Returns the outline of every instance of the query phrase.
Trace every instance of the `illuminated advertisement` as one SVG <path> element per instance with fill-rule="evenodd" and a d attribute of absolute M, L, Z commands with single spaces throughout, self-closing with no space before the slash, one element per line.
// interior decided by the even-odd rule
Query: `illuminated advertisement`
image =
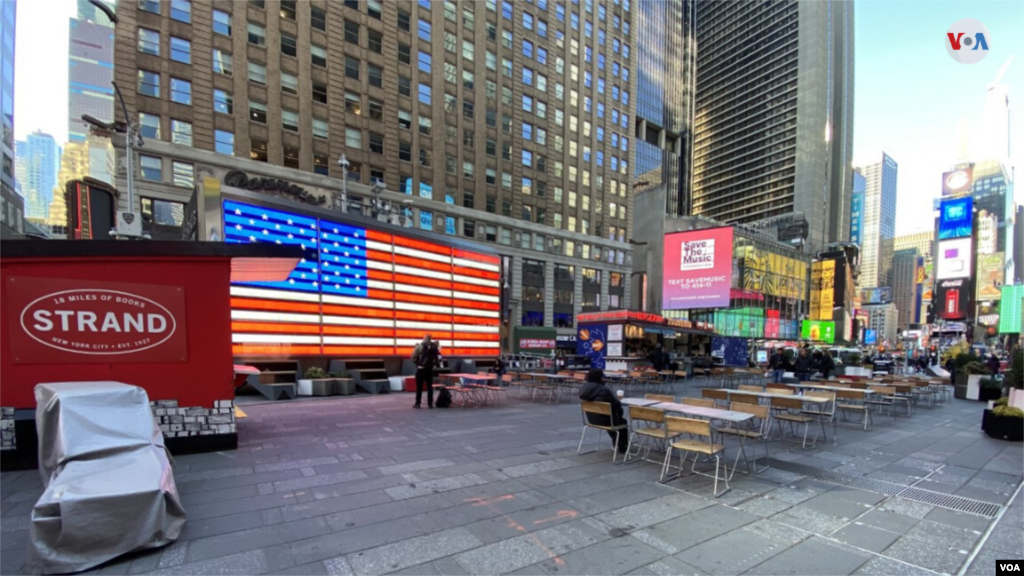
<path fill-rule="evenodd" d="M 770 309 L 765 311 L 765 326 L 764 337 L 772 339 L 779 338 L 780 336 L 780 310 L 772 310 Z"/>
<path fill-rule="evenodd" d="M 1004 282 L 1004 254 L 1000 252 L 989 254 L 979 255 L 975 280 L 978 301 L 992 301 L 1001 299 L 1001 287 Z"/>
<path fill-rule="evenodd" d="M 998 328 L 999 334 L 1017 334 L 1021 333 L 1022 323 L 1022 308 L 1024 308 L 1024 285 L 1005 285 L 1001 287 L 1002 294 L 1000 308 L 1000 315 Z"/>
<path fill-rule="evenodd" d="M 944 173 L 942 176 L 942 196 L 948 196 L 970 192 L 973 184 L 973 169 L 969 167 Z"/>
<path fill-rule="evenodd" d="M 742 308 L 738 309 L 717 310 L 713 313 L 717 333 L 726 336 L 734 336 L 750 338 L 760 338 L 764 334 L 765 326 L 765 311 L 760 308 Z"/>
<path fill-rule="evenodd" d="M 865 329 L 864 334 L 864 344 L 877 344 L 877 331 L 873 329 Z"/>
<path fill-rule="evenodd" d="M 816 342 L 834 343 L 834 337 L 835 335 L 834 322 L 829 321 L 806 320 L 802 321 L 801 338 L 811 341 Z"/>
<path fill-rule="evenodd" d="M 836 264 L 835 260 L 826 260 L 812 263 L 811 274 L 810 319 L 831 320 L 833 314 L 835 290 Z"/>
<path fill-rule="evenodd" d="M 968 279 L 959 278 L 938 281 L 936 292 L 937 299 L 934 303 L 936 314 L 940 317 L 947 320 L 957 320 L 966 318 L 972 304 L 971 297 L 970 283 Z"/>
<path fill-rule="evenodd" d="M 971 276 L 972 270 L 971 238 L 959 238 L 961 239 L 939 241 L 938 252 L 936 256 L 936 279 L 940 281 L 953 278 L 966 278 Z"/>
<path fill-rule="evenodd" d="M 236 356 L 315 355 L 361 356 L 409 356 L 424 334 L 431 334 L 444 355 L 495 356 L 499 353 L 500 295 L 500 263 L 497 257 L 306 215 L 224 200 L 225 241 L 235 243 L 266 242 L 301 246 L 306 254 L 287 279 L 279 282 L 233 282 L 230 286 L 233 352 Z"/>
<path fill-rule="evenodd" d="M 857 191 L 857 182 L 859 177 L 862 182 L 863 178 L 859 173 L 854 172 L 854 191 L 851 197 L 850 232 L 850 242 L 859 246 L 861 243 L 861 231 L 863 227 L 863 210 L 864 194 L 863 190 Z"/>
<path fill-rule="evenodd" d="M 731 227 L 708 229 L 674 233 L 665 236 L 663 271 L 663 308 L 667 310 L 719 307 L 728 307 L 732 275 L 733 231 Z"/>
<path fill-rule="evenodd" d="M 806 298 L 806 264 L 800 260 L 764 250 L 759 250 L 751 245 L 738 248 L 736 255 L 738 261 L 742 259 L 742 288 L 747 291 L 757 292 L 766 295 L 790 298 L 802 300 Z"/>
<path fill-rule="evenodd" d="M 577 355 L 588 357 L 592 368 L 604 369 L 606 365 L 605 359 L 609 352 L 607 339 L 608 329 L 608 325 L 604 324 L 590 324 L 578 327 L 577 340 Z M 615 349 L 621 350 L 621 342 Z"/>
<path fill-rule="evenodd" d="M 876 304 L 884 304 L 892 302 L 892 287 L 879 287 L 875 288 L 861 289 L 861 297 L 863 305 Z"/>
<path fill-rule="evenodd" d="M 998 217 L 984 209 L 979 211 L 977 222 L 977 248 L 976 252 L 978 255 L 995 253 L 997 249 L 998 229 Z"/>
<path fill-rule="evenodd" d="M 939 240 L 970 237 L 972 233 L 973 209 L 973 199 L 968 197 L 940 201 L 939 234 Z"/>

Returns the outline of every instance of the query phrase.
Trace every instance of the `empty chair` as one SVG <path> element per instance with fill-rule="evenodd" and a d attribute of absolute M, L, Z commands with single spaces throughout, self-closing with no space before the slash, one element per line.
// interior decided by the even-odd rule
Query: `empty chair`
<path fill-rule="evenodd" d="M 866 432 L 870 427 L 870 413 L 868 409 L 868 405 L 864 402 L 866 395 L 863 391 L 851 389 L 852 390 L 840 390 L 836 392 L 836 408 L 840 410 L 840 414 L 845 418 L 845 413 L 850 412 L 863 412 L 863 428 Z"/>
<path fill-rule="evenodd" d="M 780 439 L 785 440 L 786 434 L 783 427 L 783 422 L 789 422 L 791 434 L 796 437 L 795 425 L 804 424 L 804 431 L 801 444 L 802 448 L 807 449 L 807 437 L 810 424 L 820 419 L 803 413 L 803 401 L 799 398 L 783 398 L 773 397 L 771 401 L 771 407 L 775 411 L 774 419 L 778 426 L 780 434 Z M 817 430 L 810 446 L 815 447 L 818 436 Z M 823 423 L 821 432 L 824 432 Z"/>
<path fill-rule="evenodd" d="M 747 421 L 745 426 L 741 426 L 731 423 L 723 428 L 715 428 L 718 433 L 741 437 L 741 448 L 736 461 L 742 455 L 749 473 L 760 473 L 768 468 L 769 450 L 767 440 L 768 429 L 770 425 L 769 406 L 747 404 L 734 402 L 730 407 L 732 411 L 752 414 L 754 418 Z M 761 470 L 756 469 L 756 458 L 753 468 L 751 462 L 746 455 L 742 439 L 764 440 L 765 456 L 765 465 Z M 732 474 L 728 477 L 731 481 Z M 735 473 L 735 463 L 733 471 Z"/>
<path fill-rule="evenodd" d="M 721 403 L 724 405 L 728 405 L 728 394 L 725 390 L 719 389 L 708 389 L 706 388 L 701 390 L 702 396 L 704 398 L 709 398 Z"/>
<path fill-rule="evenodd" d="M 650 400 L 655 400 L 661 402 L 675 403 L 676 401 L 674 396 L 649 393 L 645 395 L 645 399 Z"/>
<path fill-rule="evenodd" d="M 715 408 L 716 404 L 715 400 L 711 399 L 703 399 L 687 397 L 683 397 L 681 403 L 686 405 L 702 407 L 709 408 Z"/>
<path fill-rule="evenodd" d="M 735 393 L 731 395 L 732 404 L 734 405 L 737 403 L 747 404 L 751 404 L 755 405 L 759 404 L 759 397 L 755 395 L 749 394 Z"/>
<path fill-rule="evenodd" d="M 713 443 L 710 421 L 679 417 L 665 416 L 665 425 L 668 433 L 677 436 L 684 434 L 689 434 L 691 439 L 679 439 L 671 441 L 666 451 L 660 482 L 665 483 L 667 474 L 669 470 L 673 449 L 681 452 L 678 470 L 681 472 L 690 453 L 694 453 L 694 461 L 691 469 L 692 473 L 714 478 L 713 494 L 716 498 L 729 491 L 728 478 L 724 469 L 725 463 L 721 461 L 721 454 L 724 450 L 724 445 Z M 715 469 L 714 475 L 695 471 L 698 458 L 701 454 L 714 457 Z M 717 489 L 719 483 L 720 469 L 724 470 L 721 475 L 726 487 L 721 493 Z M 673 475 L 669 480 L 679 476 Z"/>
<path fill-rule="evenodd" d="M 808 415 L 817 417 L 824 422 L 832 423 L 835 436 L 835 422 L 834 418 L 836 399 L 836 393 L 828 391 L 812 391 L 805 392 L 804 398 L 814 398 L 826 401 L 824 403 L 814 404 L 804 409 L 803 413 Z M 828 440 L 825 436 L 824 440 Z"/>
<path fill-rule="evenodd" d="M 655 408 L 630 406 L 629 410 L 631 429 L 629 443 L 626 456 L 627 461 L 633 454 L 631 449 L 635 444 L 638 449 L 637 455 L 644 451 L 643 459 L 647 459 L 654 444 L 668 440 L 672 437 L 669 432 L 664 426 L 665 412 Z"/>
<path fill-rule="evenodd" d="M 754 385 L 740 385 L 737 389 L 741 391 L 756 392 L 762 392 L 762 387 Z"/>

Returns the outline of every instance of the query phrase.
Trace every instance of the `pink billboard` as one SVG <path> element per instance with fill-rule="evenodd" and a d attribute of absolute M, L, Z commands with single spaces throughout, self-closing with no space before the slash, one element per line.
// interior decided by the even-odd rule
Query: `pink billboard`
<path fill-rule="evenodd" d="M 717 228 L 673 233 L 665 235 L 663 270 L 663 310 L 723 307 L 729 307 L 732 275 L 733 231 L 731 227 Z"/>

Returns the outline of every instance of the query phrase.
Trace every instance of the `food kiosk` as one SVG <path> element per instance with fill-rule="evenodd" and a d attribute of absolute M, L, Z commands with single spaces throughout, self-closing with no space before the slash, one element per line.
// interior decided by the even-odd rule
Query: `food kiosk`
<path fill-rule="evenodd" d="M 686 320 L 668 319 L 653 313 L 623 310 L 608 311 L 583 313 L 577 315 L 577 355 L 589 358 L 591 367 L 614 371 L 628 371 L 651 365 L 647 355 L 657 346 L 664 346 L 666 341 L 674 339 L 681 333 L 701 335 L 711 335 L 714 328 L 708 326 L 698 327 Z"/>

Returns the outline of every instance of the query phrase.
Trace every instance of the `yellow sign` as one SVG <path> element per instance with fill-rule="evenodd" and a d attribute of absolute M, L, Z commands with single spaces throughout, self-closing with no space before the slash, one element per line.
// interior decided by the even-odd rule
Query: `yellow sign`
<path fill-rule="evenodd" d="M 834 304 L 835 278 L 835 260 L 827 260 L 821 263 L 820 292 L 820 305 L 819 314 L 816 318 L 822 320 L 832 320 Z"/>
<path fill-rule="evenodd" d="M 768 295 L 803 300 L 807 298 L 806 267 L 800 260 L 757 249 L 751 245 L 736 248 L 736 257 L 743 262 L 743 289 Z"/>

